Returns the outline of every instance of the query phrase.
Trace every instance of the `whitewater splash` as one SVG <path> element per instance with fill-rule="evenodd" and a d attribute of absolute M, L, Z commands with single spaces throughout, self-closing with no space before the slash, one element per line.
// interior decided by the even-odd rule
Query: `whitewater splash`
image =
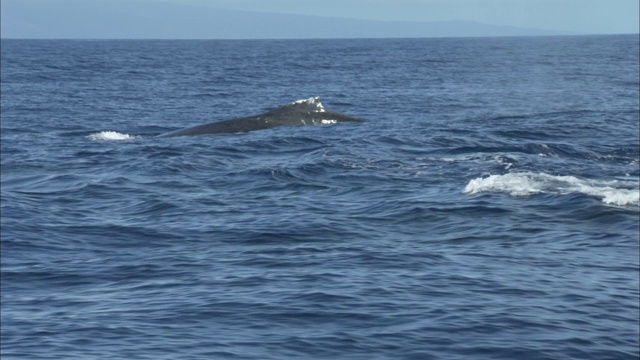
<path fill-rule="evenodd" d="M 512 173 L 501 175 L 491 175 L 487 177 L 473 179 L 465 186 L 464 193 L 475 194 L 483 192 L 503 192 L 515 196 L 526 196 L 544 193 L 563 195 L 573 193 L 580 193 L 601 199 L 605 204 L 621 206 L 640 206 L 640 190 L 638 186 L 638 182 L 617 180 L 605 181 L 582 179 L 572 176 L 555 176 L 543 173 L 522 172 L 524 173 Z"/>
<path fill-rule="evenodd" d="M 103 132 L 93 133 L 91 134 L 86 137 L 87 139 L 96 141 L 97 140 L 127 140 L 134 139 L 137 137 L 132 135 L 119 133 L 114 131 L 101 131 Z"/>

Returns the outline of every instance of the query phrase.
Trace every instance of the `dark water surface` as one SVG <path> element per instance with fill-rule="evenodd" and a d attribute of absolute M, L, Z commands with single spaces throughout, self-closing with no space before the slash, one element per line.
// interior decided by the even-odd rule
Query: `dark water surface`
<path fill-rule="evenodd" d="M 381 40 L 250 41 L 48 41 L 2 40 L 2 246 L 2 359 L 637 359 L 639 355 L 639 37 L 629 36 Z M 155 139 L 153 135 L 217 120 L 256 114 L 292 101 L 319 95 L 328 109 L 370 120 L 364 123 L 278 128 L 250 133 Z"/>

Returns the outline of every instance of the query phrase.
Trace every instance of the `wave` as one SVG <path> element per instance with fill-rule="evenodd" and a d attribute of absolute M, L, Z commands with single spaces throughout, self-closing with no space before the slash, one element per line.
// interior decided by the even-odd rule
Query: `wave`
<path fill-rule="evenodd" d="M 541 173 L 522 172 L 524 173 L 512 173 L 501 175 L 493 175 L 473 179 L 465 186 L 464 193 L 475 194 L 483 192 L 504 192 L 514 196 L 526 196 L 543 193 L 563 195 L 573 193 L 579 193 L 598 198 L 605 204 L 621 206 L 640 206 L 640 191 L 637 181 L 612 180 L 610 181 L 583 179 L 572 176 L 557 176 Z"/>
<path fill-rule="evenodd" d="M 126 134 L 121 133 L 113 131 L 101 131 L 103 132 L 93 133 L 85 137 L 88 139 L 95 141 L 105 140 L 109 141 L 114 140 L 129 140 L 137 138 L 137 136 Z"/>

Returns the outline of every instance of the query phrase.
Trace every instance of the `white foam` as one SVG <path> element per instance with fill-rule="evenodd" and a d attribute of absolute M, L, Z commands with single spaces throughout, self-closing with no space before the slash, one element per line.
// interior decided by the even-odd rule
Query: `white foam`
<path fill-rule="evenodd" d="M 640 190 L 637 182 L 631 181 L 615 180 L 607 181 L 583 179 L 572 176 L 557 176 L 541 173 L 523 172 L 525 173 L 512 173 L 501 175 L 492 175 L 471 180 L 465 187 L 464 192 L 470 194 L 474 194 L 482 192 L 503 192 L 515 196 L 527 196 L 541 193 L 560 194 L 580 193 L 598 198 L 607 204 L 622 206 L 640 206 Z"/>
<path fill-rule="evenodd" d="M 93 133 L 87 136 L 87 139 L 96 141 L 97 140 L 128 140 L 136 138 L 137 137 L 132 135 L 126 134 L 124 134 L 113 131 L 101 131 L 103 132 Z"/>
<path fill-rule="evenodd" d="M 317 109 L 316 111 L 319 112 L 325 112 L 325 109 L 323 105 L 320 100 L 320 96 L 315 96 L 307 99 L 303 99 L 295 101 L 291 104 L 302 104 L 315 105 Z"/>

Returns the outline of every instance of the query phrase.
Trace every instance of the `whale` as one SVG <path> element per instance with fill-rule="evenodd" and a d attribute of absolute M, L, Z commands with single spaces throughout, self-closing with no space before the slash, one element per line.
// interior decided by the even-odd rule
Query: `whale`
<path fill-rule="evenodd" d="M 367 120 L 327 110 L 321 102 L 319 96 L 315 96 L 310 98 L 295 101 L 258 115 L 229 119 L 182 129 L 158 135 L 157 137 L 161 138 L 228 133 L 239 133 L 272 128 L 282 126 L 293 126 L 310 125 L 333 124 L 343 122 L 366 122 Z"/>

